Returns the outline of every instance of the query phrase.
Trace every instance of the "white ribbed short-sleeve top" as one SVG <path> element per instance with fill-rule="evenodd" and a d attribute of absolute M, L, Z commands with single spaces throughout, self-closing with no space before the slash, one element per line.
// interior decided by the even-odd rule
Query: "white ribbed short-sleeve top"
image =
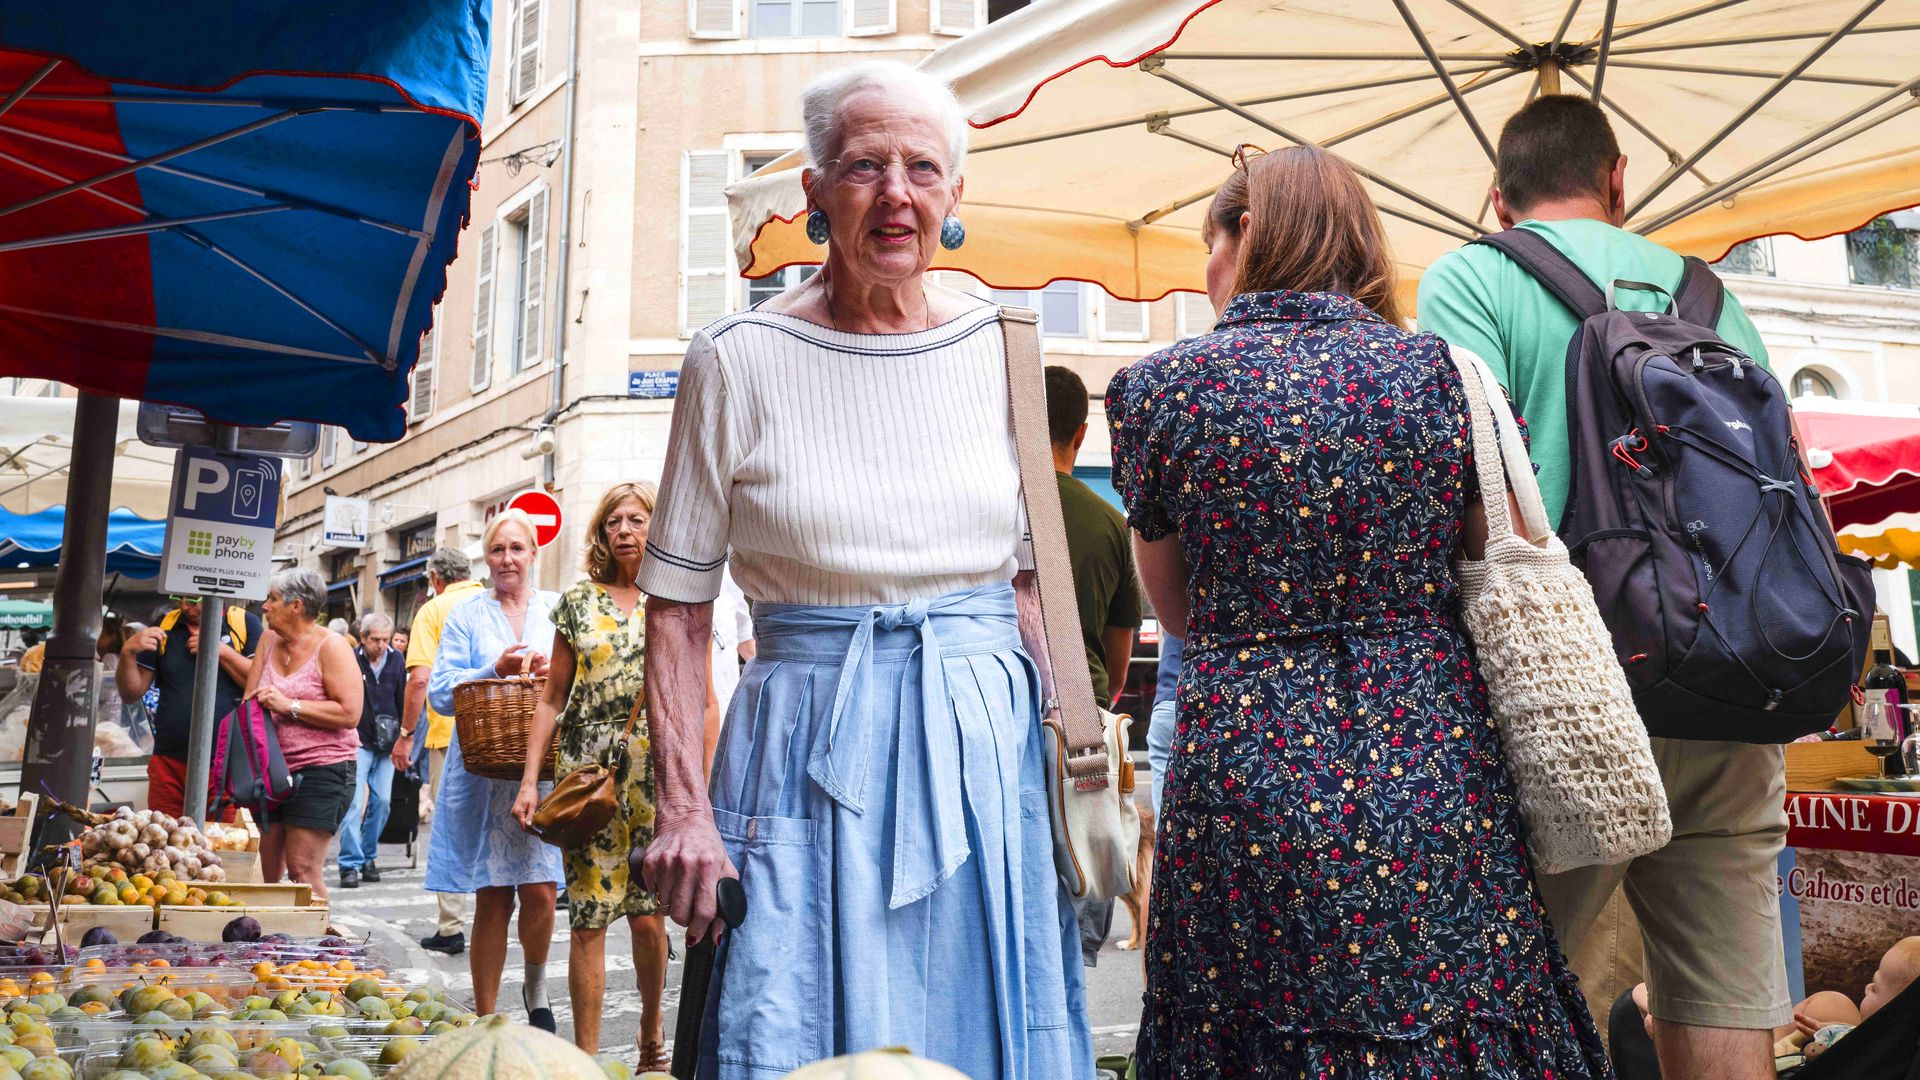
<path fill-rule="evenodd" d="M 1011 429 L 1004 342 L 995 305 L 982 305 L 927 331 L 899 334 L 845 333 L 785 314 L 751 310 L 713 324 L 694 337 L 681 370 L 664 473 L 638 584 L 647 595 L 688 603 L 712 601 L 731 552 L 731 573 L 748 598 L 760 602 L 835 605 L 899 603 L 1006 580 L 1032 562 L 1023 542 L 1025 519 Z"/>

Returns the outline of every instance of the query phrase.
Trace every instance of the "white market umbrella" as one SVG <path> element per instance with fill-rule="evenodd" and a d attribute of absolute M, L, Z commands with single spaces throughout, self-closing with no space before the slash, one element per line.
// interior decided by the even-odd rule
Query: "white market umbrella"
<path fill-rule="evenodd" d="M 1199 224 L 1236 144 L 1316 143 L 1339 153 L 1363 172 L 1409 283 L 1437 256 L 1497 226 L 1487 199 L 1495 141 L 1503 121 L 1541 90 L 1593 94 L 1603 102 L 1629 160 L 1630 227 L 1683 252 L 1715 260 L 1738 242 L 1768 234 L 1833 235 L 1920 198 L 1920 0 L 1042 0 L 927 57 L 922 67 L 953 85 L 976 130 L 965 170 L 967 246 L 936 258 L 935 268 L 965 270 L 999 288 L 1033 288 L 1062 277 L 1096 282 L 1121 299 L 1155 299 L 1174 289 L 1204 289 Z M 737 259 L 748 277 L 822 257 L 804 237 L 799 153 L 789 154 L 729 191 Z"/>
<path fill-rule="evenodd" d="M 77 398 L 0 397 L 0 509 L 30 515 L 66 503 Z M 134 429 L 138 402 L 121 401 L 117 429 L 110 505 L 154 521 L 167 516 L 175 451 L 141 444 Z"/>

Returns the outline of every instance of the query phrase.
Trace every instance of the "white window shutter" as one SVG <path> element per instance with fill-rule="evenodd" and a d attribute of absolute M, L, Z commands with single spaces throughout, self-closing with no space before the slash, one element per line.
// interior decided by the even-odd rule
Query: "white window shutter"
<path fill-rule="evenodd" d="M 851 36 L 868 36 L 892 34 L 896 29 L 896 0 L 846 0 L 847 22 L 846 35 Z"/>
<path fill-rule="evenodd" d="M 1177 297 L 1177 336 L 1181 339 L 1197 336 L 1211 331 L 1215 322 L 1215 316 L 1211 301 L 1204 293 L 1178 292 Z"/>
<path fill-rule="evenodd" d="M 1148 339 L 1148 305 L 1144 303 L 1119 300 L 1103 291 L 1098 294 L 1099 337 L 1103 340 L 1114 341 L 1144 341 Z"/>
<path fill-rule="evenodd" d="M 538 88 L 541 56 L 543 0 L 520 0 L 514 30 L 514 63 L 512 78 L 511 100 L 516 105 L 531 96 Z"/>
<path fill-rule="evenodd" d="M 738 0 L 688 0 L 690 36 L 694 38 L 723 39 L 742 37 L 742 9 Z"/>
<path fill-rule="evenodd" d="M 523 337 L 519 368 L 523 370 L 539 364 L 544 357 L 544 313 L 548 190 L 542 187 L 529 199 L 526 229 L 527 259 L 522 315 Z"/>
<path fill-rule="evenodd" d="M 930 25 L 932 33 L 953 36 L 965 35 L 979 28 L 987 22 L 985 0 L 930 0 Z"/>
<path fill-rule="evenodd" d="M 731 243 L 725 189 L 729 172 L 730 154 L 724 151 L 690 151 L 686 153 L 683 177 L 683 211 L 681 257 L 681 333 L 684 338 L 727 314 Z"/>
<path fill-rule="evenodd" d="M 475 390 L 483 389 L 490 383 L 492 370 L 492 351 L 495 296 L 497 225 L 489 222 L 481 231 L 478 264 L 475 281 L 475 300 L 472 367 L 470 385 Z"/>
<path fill-rule="evenodd" d="M 437 307 L 430 317 L 435 324 L 429 326 L 422 336 L 419 354 L 412 376 L 412 386 L 408 412 L 408 423 L 416 423 L 431 415 L 434 407 L 434 378 L 437 359 L 439 331 L 437 324 L 438 314 Z"/>

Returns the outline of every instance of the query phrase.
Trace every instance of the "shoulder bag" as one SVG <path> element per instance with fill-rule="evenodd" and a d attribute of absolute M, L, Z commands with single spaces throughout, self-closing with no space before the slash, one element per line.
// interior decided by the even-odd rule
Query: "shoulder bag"
<path fill-rule="evenodd" d="M 1483 558 L 1457 560 L 1462 622 L 1474 646 L 1527 833 L 1526 847 L 1538 872 L 1555 873 L 1590 865 L 1621 863 L 1664 847 L 1671 835 L 1668 803 L 1647 735 L 1589 584 L 1549 525 L 1518 427 L 1484 360 L 1458 347 L 1450 349 L 1470 406 L 1473 453 L 1488 530 Z M 1507 498 L 1510 489 L 1520 510 L 1523 535 L 1516 533 Z"/>
<path fill-rule="evenodd" d="M 561 777 L 535 811 L 528 831 L 546 843 L 565 850 L 581 847 L 607 827 L 618 810 L 619 774 L 627 764 L 629 739 L 639 713 L 645 707 L 643 693 L 637 696 L 621 733 L 600 762 L 584 766 Z M 557 724 L 554 737 L 560 737 Z"/>
<path fill-rule="evenodd" d="M 1001 308 L 1014 438 L 1034 557 L 1054 699 L 1043 706 L 1042 725 L 1056 869 L 1067 892 L 1075 900 L 1106 900 L 1132 892 L 1141 822 L 1134 796 L 1133 764 L 1126 751 L 1131 718 L 1101 709 L 1094 698 L 1078 621 L 1062 510 L 1051 452 L 1037 316 L 1031 309 Z"/>

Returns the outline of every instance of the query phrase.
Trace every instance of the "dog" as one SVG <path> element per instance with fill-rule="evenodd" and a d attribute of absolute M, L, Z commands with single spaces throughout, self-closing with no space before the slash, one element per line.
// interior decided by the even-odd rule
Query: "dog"
<path fill-rule="evenodd" d="M 1149 903 L 1154 856 L 1156 824 L 1154 813 L 1150 802 L 1142 802 L 1139 807 L 1141 829 L 1135 858 L 1134 889 L 1120 897 L 1130 914 L 1131 928 L 1129 937 L 1116 947 L 1122 950 L 1140 949 L 1144 942 L 1147 912 Z"/>

